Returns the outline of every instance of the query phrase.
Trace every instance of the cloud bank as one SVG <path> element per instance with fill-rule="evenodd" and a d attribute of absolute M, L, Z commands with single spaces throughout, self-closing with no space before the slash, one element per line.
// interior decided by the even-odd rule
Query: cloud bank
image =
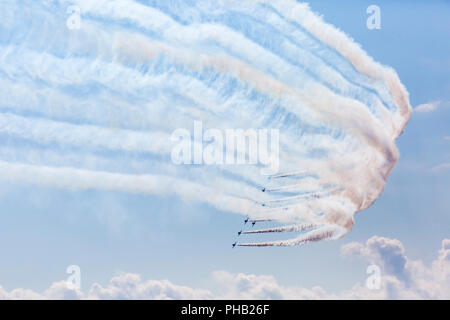
<path fill-rule="evenodd" d="M 324 21 L 305 4 L 294 1 L 217 1 L 203 0 L 194 2 L 157 0 L 144 2 L 117 0 L 23 1 L 5 0 L 0 15 L 0 137 L 5 143 L 0 145 L 0 178 L 11 182 L 50 186 L 59 188 L 113 190 L 159 196 L 173 194 L 186 201 L 204 203 L 223 211 L 248 215 L 255 219 L 263 219 L 298 225 L 282 232 L 302 231 L 296 238 L 281 241 L 240 244 L 250 246 L 274 246 L 299 245 L 312 241 L 340 238 L 352 228 L 354 214 L 369 207 L 380 195 L 399 157 L 395 141 L 402 132 L 411 115 L 408 94 L 395 71 L 374 61 L 349 37 Z M 278 129 L 280 133 L 279 171 L 284 175 L 271 179 L 260 174 L 260 166 L 221 166 L 175 165 L 170 158 L 172 148 L 171 133 L 180 128 L 191 130 L 195 120 L 200 120 L 210 129 Z"/>
<path fill-rule="evenodd" d="M 363 283 L 357 283 L 347 290 L 337 293 L 331 293 L 319 286 L 308 288 L 280 285 L 272 275 L 235 274 L 225 271 L 215 271 L 212 276 L 219 288 L 221 293 L 215 293 L 208 290 L 198 289 L 176 285 L 167 280 L 153 280 L 143 281 L 139 275 L 130 273 L 124 273 L 112 278 L 109 284 L 105 286 L 95 283 L 90 288 L 86 294 L 78 290 L 64 281 L 54 283 L 44 293 L 39 293 L 26 289 L 16 289 L 8 291 L 0 287 L 0 299 L 450 299 L 450 239 L 444 239 L 436 259 L 428 267 L 420 260 L 412 260 L 407 257 L 402 243 L 396 239 L 374 236 L 363 243 L 353 242 L 342 246 L 341 251 L 344 256 L 354 256 L 364 259 L 369 263 L 378 265 L 382 270 L 381 274 L 382 280 L 380 289 L 371 290 Z"/>

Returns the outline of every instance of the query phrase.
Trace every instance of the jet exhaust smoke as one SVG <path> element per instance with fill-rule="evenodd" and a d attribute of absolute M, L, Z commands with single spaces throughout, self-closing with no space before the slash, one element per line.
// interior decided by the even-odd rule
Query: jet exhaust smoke
<path fill-rule="evenodd" d="M 400 155 L 394 142 L 403 131 L 411 115 L 408 93 L 394 70 L 374 61 L 351 38 L 324 21 L 305 4 L 290 0 L 167 1 L 163 0 L 139 1 L 76 0 L 53 2 L 5 0 L 0 16 L 0 136 L 9 142 L 0 145 L 0 180 L 73 189 L 102 189 L 162 196 L 173 194 L 187 201 L 204 203 L 224 211 L 248 215 L 252 222 L 274 221 L 287 225 L 283 227 L 241 232 L 245 235 L 258 233 L 301 232 L 297 238 L 270 242 L 237 244 L 241 246 L 289 246 L 342 237 L 353 228 L 355 214 L 369 207 L 381 194 Z M 191 131 L 195 121 L 202 121 L 205 127 L 224 132 L 230 129 L 276 129 L 279 133 L 279 171 L 268 176 L 261 174 L 261 165 L 177 165 L 171 161 L 172 133 L 179 128 Z M 68 5 L 80 8 L 79 25 L 73 23 L 67 12 Z"/>

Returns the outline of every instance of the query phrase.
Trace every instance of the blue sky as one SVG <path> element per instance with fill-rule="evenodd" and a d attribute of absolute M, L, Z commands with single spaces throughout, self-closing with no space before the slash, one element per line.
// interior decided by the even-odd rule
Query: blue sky
<path fill-rule="evenodd" d="M 42 292 L 53 282 L 65 279 L 67 265 L 80 265 L 82 276 L 82 289 L 87 290 L 94 281 L 104 284 L 120 272 L 139 273 L 143 279 L 167 279 L 179 285 L 220 291 L 212 276 L 213 271 L 226 270 L 231 273 L 264 274 L 273 275 L 280 285 L 306 287 L 320 286 L 333 293 L 349 288 L 357 282 L 365 282 L 367 261 L 342 256 L 340 246 L 350 242 L 363 242 L 375 235 L 400 240 L 406 249 L 408 257 L 429 263 L 435 259 L 443 239 L 450 236 L 450 165 L 450 138 L 449 122 L 450 117 L 450 6 L 448 1 L 380 1 L 375 2 L 381 9 L 381 30 L 366 29 L 366 9 L 373 1 L 312 1 L 309 6 L 327 21 L 352 37 L 374 59 L 395 69 L 409 93 L 412 107 L 440 100 L 436 109 L 428 112 L 414 112 L 403 135 L 397 141 L 401 157 L 381 196 L 372 207 L 357 214 L 352 231 L 340 240 L 309 244 L 301 247 L 265 248 L 240 248 L 230 250 L 243 223 L 243 216 L 215 209 L 208 205 L 191 203 L 172 196 L 139 195 L 116 191 L 94 190 L 83 191 L 5 182 L 0 183 L 0 285 L 9 290 L 20 287 Z M 9 143 L 3 135 L 3 143 Z"/>
<path fill-rule="evenodd" d="M 448 73 L 450 45 L 446 39 L 450 37 L 449 6 L 448 1 L 416 1 L 412 2 L 400 1 L 395 2 L 379 1 L 378 4 L 382 11 L 382 29 L 373 31 L 360 27 L 362 19 L 358 13 L 365 11 L 370 1 L 332 3 L 328 1 L 313 1 L 311 7 L 324 15 L 325 20 L 337 26 L 349 34 L 375 59 L 394 68 L 409 91 L 411 105 L 415 106 L 432 101 L 442 101 L 441 107 L 433 112 L 413 115 L 403 135 L 398 139 L 398 145 L 401 152 L 401 160 L 389 180 L 384 194 L 373 207 L 357 216 L 357 224 L 361 227 L 353 229 L 352 234 L 359 232 L 380 234 L 400 238 L 410 251 L 418 256 L 430 258 L 431 248 L 438 247 L 439 240 L 449 234 L 448 200 L 444 195 L 449 187 L 448 183 L 449 172 L 444 170 L 432 173 L 430 169 L 449 161 L 450 144 L 445 139 L 449 132 L 448 121 L 450 117 L 449 103 L 450 97 L 450 78 Z M 388 224 L 388 216 L 393 218 Z M 383 229 L 374 230 L 375 226 Z"/>

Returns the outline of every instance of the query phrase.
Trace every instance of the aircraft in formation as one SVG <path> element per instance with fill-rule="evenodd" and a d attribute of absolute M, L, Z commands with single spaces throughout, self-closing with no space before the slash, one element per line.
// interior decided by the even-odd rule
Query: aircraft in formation
<path fill-rule="evenodd" d="M 257 222 L 273 221 L 269 219 L 254 219 L 250 220 L 249 216 L 247 216 L 244 221 L 244 226 L 249 222 L 251 222 L 253 228 Z M 301 173 L 286 173 L 288 174 L 284 174 L 276 175 L 269 178 L 282 178 L 300 174 Z M 266 192 L 275 191 L 275 189 L 271 190 L 266 189 L 266 187 L 264 187 L 260 190 L 263 192 Z M 232 243 L 232 248 L 235 248 L 236 245 L 238 245 L 236 240 L 236 242 Z M 236 234 L 238 234 L 238 238 L 243 232 L 243 230 L 241 230 Z M 258 203 L 262 206 L 265 207 L 266 205 L 266 203 Z"/>
<path fill-rule="evenodd" d="M 251 222 L 253 228 L 257 222 L 273 221 L 270 219 L 256 219 L 250 220 L 249 216 L 248 218 L 247 216 L 244 221 L 244 225 L 245 225 L 249 222 Z M 237 233 L 238 237 L 243 233 L 245 234 L 242 229 Z M 232 242 L 232 248 L 235 248 L 237 244 L 237 242 L 236 240 L 233 244 Z"/>
<path fill-rule="evenodd" d="M 272 208 L 276 208 L 280 210 L 284 211 L 289 209 L 288 203 L 294 201 L 301 199 L 305 199 L 312 198 L 317 199 L 321 198 L 327 194 L 335 190 L 328 190 L 330 191 L 314 192 L 306 192 L 299 194 L 294 195 L 281 198 L 267 200 L 266 202 L 255 201 L 255 204 L 263 207 Z M 282 194 L 298 186 L 294 184 L 292 185 L 277 186 L 269 188 L 267 187 L 263 187 L 259 190 L 264 193 L 278 193 Z M 268 176 L 269 179 L 279 179 L 296 177 L 305 175 L 305 172 L 299 171 L 301 172 L 291 172 Z M 244 227 L 249 221 L 251 224 L 253 228 L 257 222 L 274 221 L 270 219 L 251 219 L 248 215 L 244 221 Z M 256 231 L 246 231 L 240 230 L 238 233 L 238 238 L 241 234 L 256 233 Z M 236 242 L 232 244 L 233 248 L 241 245 Z"/>

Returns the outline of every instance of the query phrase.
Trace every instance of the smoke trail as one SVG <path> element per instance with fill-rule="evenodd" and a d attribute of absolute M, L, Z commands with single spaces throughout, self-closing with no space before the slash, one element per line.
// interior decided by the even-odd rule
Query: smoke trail
<path fill-rule="evenodd" d="M 280 246 L 295 246 L 302 245 L 306 244 L 310 242 L 316 242 L 332 238 L 337 234 L 337 231 L 330 230 L 326 230 L 311 231 L 306 234 L 293 239 L 288 240 L 274 241 L 269 242 L 251 243 L 240 243 L 236 245 L 244 247 L 257 247 Z"/>
<path fill-rule="evenodd" d="M 5 0 L 0 15 L 0 140 L 0 176 L 1 180 L 74 189 L 99 189 L 164 196 L 175 195 L 187 201 L 206 203 L 221 210 L 249 215 L 251 222 L 275 221 L 287 224 L 283 227 L 242 232 L 247 234 L 296 231 L 305 233 L 294 239 L 256 244 L 239 244 L 243 246 L 301 245 L 308 242 L 340 238 L 353 227 L 354 215 L 370 206 L 381 194 L 399 156 L 395 141 L 408 122 L 411 112 L 407 92 L 394 70 L 376 62 L 345 34 L 323 21 L 304 4 L 292 0 L 274 1 L 199 0 L 195 2 L 155 0 L 145 1 L 100 1 L 79 0 L 46 2 Z M 229 129 L 279 129 L 279 171 L 268 176 L 260 174 L 262 165 L 176 165 L 171 160 L 172 134 L 177 128 L 192 131 L 194 122 L 200 120 L 208 128 L 223 132 Z M 78 6 L 81 12 L 79 29 L 68 29 L 68 5 Z M 193 140 L 191 146 L 194 151 L 212 142 Z"/>
<path fill-rule="evenodd" d="M 241 233 L 243 234 L 251 234 L 268 233 L 289 232 L 296 232 L 303 231 L 316 227 L 316 225 L 310 224 L 306 224 L 302 225 L 296 225 L 279 227 L 275 228 L 271 228 L 256 230 L 245 231 Z"/>
<path fill-rule="evenodd" d="M 252 223 L 267 222 L 274 221 L 270 219 L 254 219 L 249 221 Z"/>
<path fill-rule="evenodd" d="M 209 190 L 207 187 L 190 182 L 172 178 L 167 176 L 149 175 L 133 175 L 96 171 L 92 171 L 69 168 L 63 168 L 36 166 L 20 164 L 15 164 L 0 162 L 0 174 L 4 180 L 14 182 L 54 186 L 62 188 L 81 189 L 98 189 L 123 191 L 131 193 L 165 195 L 176 194 L 188 200 L 209 203 L 220 209 L 237 213 L 241 212 L 242 208 L 248 208 L 252 205 L 249 201 L 224 195 L 216 195 L 213 190 Z"/>

